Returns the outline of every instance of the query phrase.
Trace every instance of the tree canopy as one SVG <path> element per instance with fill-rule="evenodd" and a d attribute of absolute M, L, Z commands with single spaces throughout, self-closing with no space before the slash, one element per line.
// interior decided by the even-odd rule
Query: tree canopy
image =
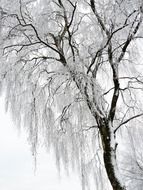
<path fill-rule="evenodd" d="M 109 189 L 118 190 L 131 188 L 132 181 L 128 181 L 135 176 L 130 176 L 129 180 L 123 176 L 128 175 L 126 171 L 122 171 L 122 165 L 131 171 L 130 166 L 125 162 L 125 158 L 129 159 L 131 156 L 125 155 L 121 156 L 122 151 L 122 144 L 126 145 L 126 149 L 131 148 L 132 152 L 132 162 L 137 166 L 142 173 L 141 159 L 136 156 L 137 150 L 135 146 L 142 131 L 143 107 L 142 103 L 143 89 L 143 65 L 141 55 L 142 48 L 141 45 L 143 27 L 142 23 L 143 15 L 143 4 L 141 0 L 72 0 L 1 0 L 0 15 L 0 74 L 1 90 L 6 92 L 6 109 L 10 109 L 14 120 L 18 126 L 23 126 L 28 132 L 33 154 L 36 156 L 37 147 L 40 142 L 41 135 L 46 147 L 54 149 L 58 168 L 62 162 L 68 171 L 69 166 L 78 168 L 82 183 L 83 190 L 90 187 L 90 177 L 94 177 L 95 184 L 97 190 Z"/>

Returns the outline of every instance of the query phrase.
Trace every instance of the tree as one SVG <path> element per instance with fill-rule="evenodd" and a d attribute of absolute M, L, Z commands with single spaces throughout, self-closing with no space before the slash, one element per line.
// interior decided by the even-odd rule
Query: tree
<path fill-rule="evenodd" d="M 14 119 L 19 126 L 23 125 L 29 132 L 29 139 L 32 145 L 32 151 L 35 156 L 39 139 L 39 135 L 42 134 L 47 148 L 53 147 L 56 155 L 57 166 L 60 167 L 61 160 L 68 170 L 69 165 L 77 166 L 81 175 L 83 189 L 87 187 L 91 172 L 93 175 L 98 189 L 104 189 L 103 184 L 98 182 L 104 180 L 108 177 L 113 190 L 119 190 L 126 189 L 121 178 L 120 170 L 118 166 L 119 146 L 121 141 L 117 142 L 119 132 L 127 125 L 140 125 L 143 114 L 142 104 L 141 100 L 143 85 L 142 65 L 137 48 L 142 37 L 142 23 L 143 9 L 142 1 L 138 0 L 133 1 L 127 0 L 80 0 L 18 0 L 1 0 L 0 17 L 1 35 L 0 44 L 1 54 L 0 73 L 2 89 L 6 90 L 6 105 L 12 112 Z"/>

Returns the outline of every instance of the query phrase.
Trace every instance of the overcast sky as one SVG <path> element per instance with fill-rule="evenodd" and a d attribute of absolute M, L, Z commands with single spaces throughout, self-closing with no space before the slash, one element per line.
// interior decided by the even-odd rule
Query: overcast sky
<path fill-rule="evenodd" d="M 60 179 L 55 165 L 55 161 L 52 155 L 48 155 L 43 149 L 40 150 L 38 156 L 37 167 L 36 174 L 34 174 L 34 162 L 30 150 L 29 146 L 26 139 L 26 135 L 23 132 L 19 134 L 11 119 L 9 115 L 5 113 L 4 104 L 3 98 L 0 97 L 0 190 L 57 190 L 71 190 L 75 189 L 77 190 L 81 190 L 79 178 L 76 173 L 72 173 L 68 178 L 64 172 L 61 173 L 61 177 Z"/>

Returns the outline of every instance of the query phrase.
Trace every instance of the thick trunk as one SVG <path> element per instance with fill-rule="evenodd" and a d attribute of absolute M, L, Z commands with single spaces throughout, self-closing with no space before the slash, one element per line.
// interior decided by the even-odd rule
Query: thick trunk
<path fill-rule="evenodd" d="M 112 147 L 111 141 L 112 139 L 109 125 L 106 125 L 106 127 L 104 122 L 104 126 L 103 124 L 101 128 L 100 126 L 100 132 L 102 140 L 103 150 L 103 156 L 105 167 L 107 174 L 108 177 L 110 182 L 113 189 L 114 190 L 125 190 L 125 186 L 124 188 L 119 181 L 119 180 L 115 173 L 116 169 L 115 166 L 116 168 L 115 157 L 115 151 L 114 147 Z"/>

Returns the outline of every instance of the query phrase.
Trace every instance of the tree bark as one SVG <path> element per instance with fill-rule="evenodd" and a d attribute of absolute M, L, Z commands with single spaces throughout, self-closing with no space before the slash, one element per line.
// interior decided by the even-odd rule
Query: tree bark
<path fill-rule="evenodd" d="M 102 122 L 102 125 L 100 125 L 99 129 L 101 137 L 103 149 L 103 158 L 105 166 L 105 167 L 107 174 L 108 177 L 110 182 L 113 189 L 114 190 L 125 190 L 125 187 L 122 186 L 118 178 L 115 173 L 115 168 L 116 166 L 114 162 L 116 157 L 115 152 L 115 146 L 113 149 L 111 142 L 111 138 L 114 138 L 111 135 L 110 127 L 108 123 L 106 123 Z"/>

